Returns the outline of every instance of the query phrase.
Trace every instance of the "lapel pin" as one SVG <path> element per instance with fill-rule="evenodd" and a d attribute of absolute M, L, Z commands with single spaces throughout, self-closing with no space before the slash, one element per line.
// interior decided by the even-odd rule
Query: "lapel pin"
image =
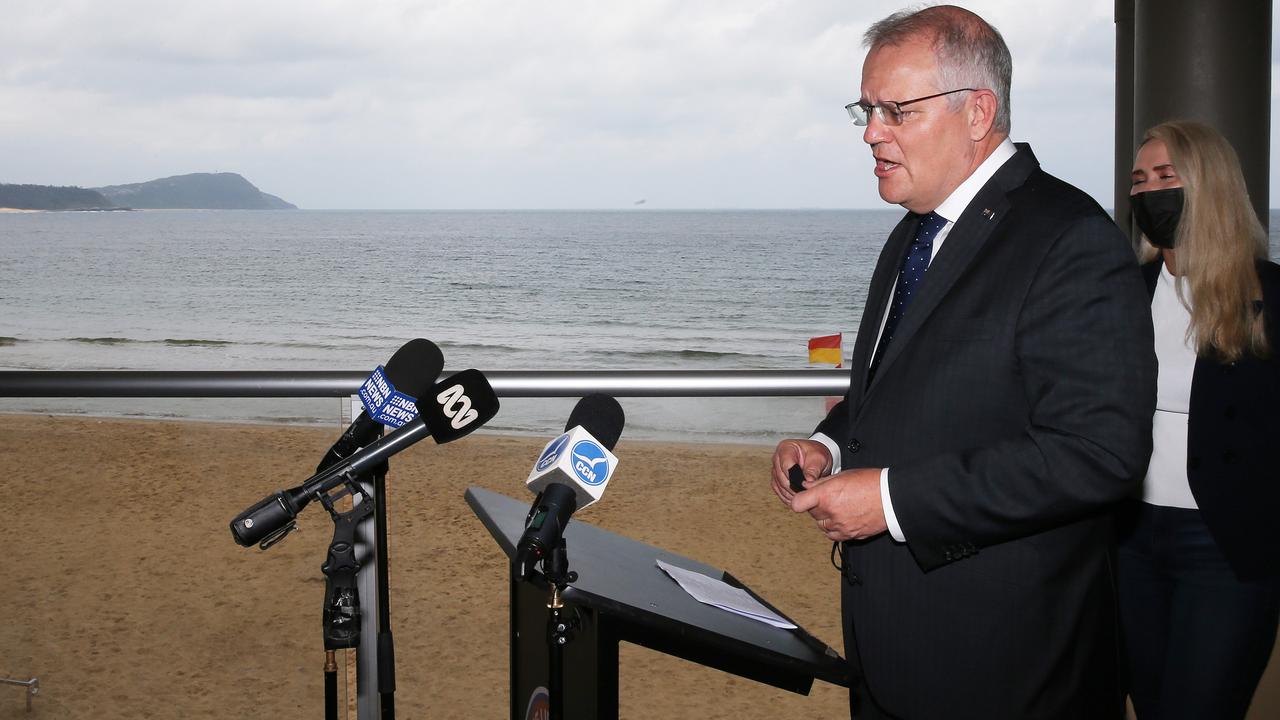
<path fill-rule="evenodd" d="M 989 220 L 993 219 L 995 213 L 991 209 L 987 208 L 982 209 L 982 215 Z"/>

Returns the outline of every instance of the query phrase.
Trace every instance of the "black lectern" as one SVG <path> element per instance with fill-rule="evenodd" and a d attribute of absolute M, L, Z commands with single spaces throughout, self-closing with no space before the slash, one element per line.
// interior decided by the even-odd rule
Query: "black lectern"
<path fill-rule="evenodd" d="M 732 576 L 712 567 L 574 520 L 565 529 L 570 568 L 580 577 L 562 594 L 567 616 L 577 619 L 572 641 L 564 646 L 564 718 L 616 718 L 618 714 L 618 644 L 625 641 L 807 696 L 815 678 L 847 687 L 847 665 L 835 651 L 802 629 L 784 630 L 703 604 L 693 599 L 655 564 L 656 559 L 743 587 Z M 510 717 L 515 720 L 538 717 L 545 704 L 548 679 L 547 602 L 550 589 L 539 574 L 530 582 L 510 582 Z M 528 504 L 477 487 L 466 490 L 466 500 L 511 560 L 522 533 Z"/>

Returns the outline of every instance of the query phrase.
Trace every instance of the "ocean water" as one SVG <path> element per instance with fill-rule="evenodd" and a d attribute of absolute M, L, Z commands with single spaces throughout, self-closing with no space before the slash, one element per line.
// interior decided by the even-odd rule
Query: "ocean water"
<path fill-rule="evenodd" d="M 526 211 L 522 212 L 156 211 L 117 213 L 0 214 L 0 369 L 371 370 L 410 338 L 425 337 L 441 347 L 447 369 L 794 369 L 807 367 L 807 339 L 843 330 L 851 342 L 880 243 L 900 215 L 894 211 Z M 821 414 L 821 398 L 625 399 L 628 421 L 623 437 L 760 442 L 809 431 Z M 339 400 L 89 399 L 10 399 L 0 399 L 1 411 L 67 412 L 224 420 L 330 423 L 338 416 Z M 573 401 L 510 399 L 488 428 L 551 435 L 562 427 Z"/>
<path fill-rule="evenodd" d="M 442 348 L 446 369 L 795 369 L 807 367 L 807 338 L 842 331 L 849 351 L 882 240 L 900 216 L 897 210 L 643 211 L 168 211 L 0 214 L 0 369 L 105 370 L 372 370 L 411 337 L 427 337 Z M 628 418 L 624 438 L 767 442 L 810 431 L 823 412 L 821 398 L 622 399 Z M 68 399 L 0 398 L 0 411 L 75 413 L 260 422 L 337 423 L 339 399 Z M 573 400 L 509 399 L 487 429 L 550 436 L 562 427 Z M 1273 257 L 1280 247 L 1272 231 Z"/>

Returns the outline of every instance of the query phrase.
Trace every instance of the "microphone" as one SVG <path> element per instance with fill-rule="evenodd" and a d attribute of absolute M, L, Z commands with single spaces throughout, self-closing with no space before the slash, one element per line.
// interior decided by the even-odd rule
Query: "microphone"
<path fill-rule="evenodd" d="M 491 419 L 498 411 L 499 401 L 489 382 L 479 370 L 467 369 L 446 378 L 427 391 L 418 404 L 419 415 L 379 440 L 322 470 L 293 489 L 280 491 L 266 497 L 233 519 L 229 526 L 236 542 L 245 548 L 260 542 L 263 550 L 275 544 L 294 528 L 296 515 L 319 495 L 371 470 L 388 458 L 430 435 L 437 444 L 444 444 L 465 436 Z"/>
<path fill-rule="evenodd" d="M 803 485 L 805 478 L 802 468 L 797 464 L 793 464 L 788 471 L 789 484 L 793 492 L 798 493 L 803 492 L 808 489 Z"/>
<path fill-rule="evenodd" d="M 582 398 L 570 414 L 564 433 L 547 444 L 526 481 L 526 487 L 537 494 L 526 519 L 525 530 L 518 544 L 513 570 L 516 580 L 529 578 L 534 565 L 561 544 L 564 528 L 577 509 L 590 505 L 601 497 L 617 465 L 617 459 L 611 452 L 621 433 L 625 418 L 620 405 L 612 396 L 593 394 Z"/>
<path fill-rule="evenodd" d="M 316 473 L 320 472 L 379 438 L 384 425 L 395 429 L 410 421 L 417 412 L 415 401 L 427 391 L 443 369 L 443 356 L 438 347 L 428 340 L 418 338 L 408 342 L 393 354 L 384 367 L 378 366 L 357 391 L 364 409 L 334 444 L 316 467 Z"/>

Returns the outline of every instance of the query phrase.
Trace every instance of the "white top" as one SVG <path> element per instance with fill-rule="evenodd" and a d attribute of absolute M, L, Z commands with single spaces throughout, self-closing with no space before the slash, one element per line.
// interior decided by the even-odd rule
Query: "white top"
<path fill-rule="evenodd" d="M 1191 387 L 1196 359 L 1194 337 L 1188 337 L 1191 318 L 1188 308 L 1179 300 L 1176 290 L 1176 279 L 1161 262 L 1161 271 L 1152 300 L 1151 310 L 1155 335 L 1155 349 L 1158 361 L 1157 403 L 1153 421 L 1153 451 L 1143 486 L 1143 501 L 1158 506 L 1194 509 L 1198 507 L 1190 488 L 1186 467 L 1188 451 L 1188 422 Z M 1189 288 L 1184 287 L 1184 293 L 1190 302 Z"/>
<path fill-rule="evenodd" d="M 948 222 L 933 239 L 930 262 L 935 258 L 955 222 L 959 218 L 981 189 L 991 178 L 1017 151 L 1012 141 L 1008 137 L 933 211 Z M 893 508 L 889 488 L 888 468 L 883 468 L 880 479 L 880 493 L 889 533 L 893 539 L 899 542 L 905 542 L 905 538 Z M 832 475 L 841 471 L 841 455 L 838 447 L 832 439 L 821 433 L 817 433 L 811 438 L 820 441 L 828 448 L 833 460 Z M 892 302 L 892 293 L 881 320 L 876 345 L 878 345 Z M 874 345 L 868 361 L 876 355 Z M 896 287 L 896 282 L 891 284 L 890 294 Z M 996 219 L 993 214 L 988 220 Z"/>

